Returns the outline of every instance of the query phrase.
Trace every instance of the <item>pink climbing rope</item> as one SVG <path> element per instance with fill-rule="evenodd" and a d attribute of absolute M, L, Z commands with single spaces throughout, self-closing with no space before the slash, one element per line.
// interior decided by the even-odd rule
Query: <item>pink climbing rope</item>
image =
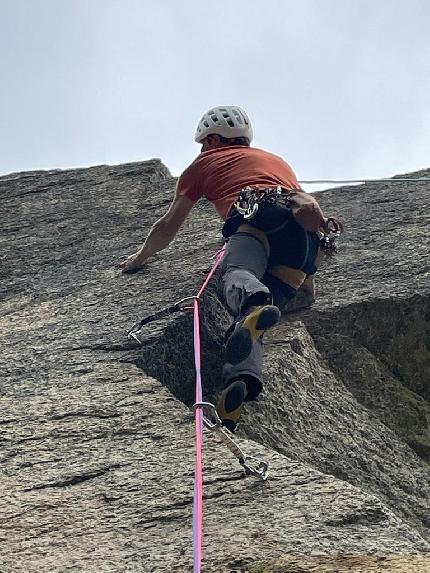
<path fill-rule="evenodd" d="M 203 506 L 203 486 L 202 463 L 203 429 L 203 416 L 202 409 L 197 407 L 195 411 L 196 443 L 196 459 L 194 489 L 194 507 L 193 511 L 194 531 L 194 573 L 200 573 L 201 569 L 202 555 Z M 194 350 L 196 375 L 195 402 L 198 403 L 202 401 L 201 370 L 200 341 L 199 304 L 197 297 L 194 301 Z"/>
<path fill-rule="evenodd" d="M 216 270 L 224 256 L 224 255 L 226 247 L 225 245 L 218 251 L 217 251 L 213 257 L 215 260 L 214 264 L 212 268 L 207 276 L 198 293 L 196 298 L 199 299 Z"/>
<path fill-rule="evenodd" d="M 203 525 L 203 447 L 203 414 L 202 407 L 195 407 L 195 414 L 196 442 L 196 459 L 194 489 L 193 530 L 194 558 L 194 573 L 201 573 L 202 555 Z M 202 402 L 201 361 L 201 342 L 200 331 L 199 300 L 205 289 L 223 258 L 225 250 L 225 246 L 215 254 L 215 261 L 209 273 L 194 300 L 194 351 L 196 378 L 195 391 L 195 403 L 198 404 Z"/>

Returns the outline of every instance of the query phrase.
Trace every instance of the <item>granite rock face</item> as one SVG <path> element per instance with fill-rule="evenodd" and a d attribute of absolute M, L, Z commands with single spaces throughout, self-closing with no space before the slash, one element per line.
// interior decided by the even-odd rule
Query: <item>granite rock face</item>
<path fill-rule="evenodd" d="M 144 327 L 141 347 L 124 336 L 134 321 L 197 291 L 210 266 L 212 254 L 221 246 L 220 224 L 211 205 L 199 203 L 174 243 L 139 273 L 123 276 L 116 265 L 121 257 L 134 251 L 171 202 L 175 181 L 159 159 L 146 162 L 71 170 L 21 173 L 0 177 L 1 244 L 0 267 L 0 406 L 0 570 L 6 572 L 84 571 L 89 572 L 183 572 L 192 570 L 192 515 L 194 460 L 194 423 L 189 407 L 193 402 L 194 376 L 191 314 L 178 314 Z M 429 183 L 382 182 L 319 192 L 317 196 L 325 211 L 339 214 L 348 229 L 335 257 L 325 261 L 319 272 L 317 302 L 308 310 L 288 313 L 265 340 L 265 391 L 257 403 L 247 405 L 237 438 L 245 452 L 270 461 L 270 479 L 264 483 L 248 476 L 215 435 L 205 433 L 205 523 L 204 552 L 205 572 L 314 571 L 352 571 L 362 557 L 372 571 L 371 553 L 394 554 L 380 559 L 397 571 L 430 571 L 430 470 L 429 402 L 430 398 L 430 306 Z M 205 397 L 213 400 L 220 378 L 222 335 L 231 318 L 216 297 L 212 283 L 202 301 L 203 375 Z M 430 176 L 428 170 L 413 175 Z"/>

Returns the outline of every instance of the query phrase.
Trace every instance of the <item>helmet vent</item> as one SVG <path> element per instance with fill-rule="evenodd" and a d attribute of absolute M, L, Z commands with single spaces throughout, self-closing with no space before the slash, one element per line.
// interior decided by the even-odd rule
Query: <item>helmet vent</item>
<path fill-rule="evenodd" d="M 236 118 L 238 122 L 242 124 L 243 123 L 241 114 L 235 109 L 233 109 L 232 112 L 233 114 Z"/>

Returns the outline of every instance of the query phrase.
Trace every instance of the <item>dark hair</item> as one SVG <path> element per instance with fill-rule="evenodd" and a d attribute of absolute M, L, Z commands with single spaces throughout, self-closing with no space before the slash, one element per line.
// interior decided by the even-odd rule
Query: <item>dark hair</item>
<path fill-rule="evenodd" d="M 250 142 L 247 137 L 227 138 L 219 135 L 220 141 L 223 143 L 231 145 L 248 146 L 250 146 Z"/>

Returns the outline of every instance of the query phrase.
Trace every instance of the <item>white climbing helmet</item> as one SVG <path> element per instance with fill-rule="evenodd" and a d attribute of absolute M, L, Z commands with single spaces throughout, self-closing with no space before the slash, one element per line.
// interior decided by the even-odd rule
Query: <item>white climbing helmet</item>
<path fill-rule="evenodd" d="M 211 109 L 202 117 L 198 124 L 195 135 L 195 141 L 201 143 L 204 138 L 211 134 L 217 134 L 223 137 L 230 138 L 246 137 L 251 143 L 253 136 L 253 132 L 250 120 L 246 112 L 241 108 L 237 106 L 219 106 Z"/>

